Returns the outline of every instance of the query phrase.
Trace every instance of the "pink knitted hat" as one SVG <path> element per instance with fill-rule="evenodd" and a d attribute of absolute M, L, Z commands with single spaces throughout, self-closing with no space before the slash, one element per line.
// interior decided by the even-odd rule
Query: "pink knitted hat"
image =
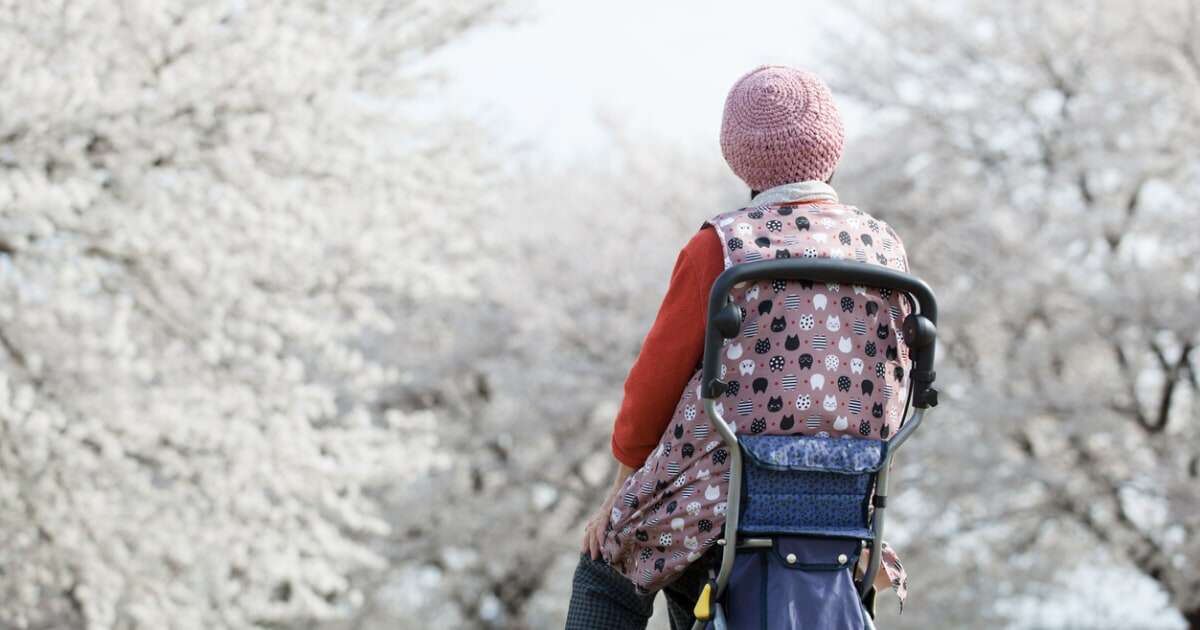
<path fill-rule="evenodd" d="M 733 172 L 754 190 L 760 191 L 786 183 L 809 180 L 827 180 L 833 173 L 840 158 L 844 140 L 844 129 L 830 90 L 820 78 L 809 72 L 784 66 L 762 66 L 746 74 L 734 84 L 726 100 L 721 132 L 722 153 Z"/>

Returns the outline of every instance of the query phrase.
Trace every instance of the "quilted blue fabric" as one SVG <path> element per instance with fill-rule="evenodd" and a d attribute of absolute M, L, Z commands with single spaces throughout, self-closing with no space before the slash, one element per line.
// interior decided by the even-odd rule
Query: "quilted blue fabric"
<path fill-rule="evenodd" d="M 739 529 L 748 534 L 812 534 L 861 538 L 871 538 L 867 507 L 874 483 L 874 476 L 886 457 L 886 443 L 878 440 L 769 435 L 765 436 L 743 436 L 740 440 L 745 451 L 743 509 Z"/>
<path fill-rule="evenodd" d="M 882 464 L 886 451 L 886 442 L 868 439 L 833 438 L 798 435 L 765 435 L 761 436 L 745 436 L 739 439 L 747 454 L 762 466 L 785 468 L 791 470 L 823 471 L 847 474 L 877 471 Z"/>

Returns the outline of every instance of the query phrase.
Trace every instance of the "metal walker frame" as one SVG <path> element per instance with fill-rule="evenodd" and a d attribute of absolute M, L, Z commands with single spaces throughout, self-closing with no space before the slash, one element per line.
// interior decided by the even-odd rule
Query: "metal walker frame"
<path fill-rule="evenodd" d="M 932 368 L 935 353 L 937 310 L 934 294 L 928 285 L 915 276 L 876 265 L 828 259 L 777 259 L 738 265 L 725 270 L 715 281 L 710 293 L 702 369 L 701 398 L 705 410 L 730 452 L 730 473 L 724 538 L 717 543 L 723 547 L 719 572 L 710 585 L 713 614 L 711 619 L 696 619 L 693 630 L 701 630 L 711 620 L 716 630 L 725 630 L 724 612 L 718 598 L 725 592 L 738 548 L 769 547 L 775 544 L 773 538 L 750 538 L 738 541 L 743 469 L 743 453 L 734 428 L 727 423 L 717 408 L 717 400 L 725 392 L 725 383 L 719 379 L 719 353 L 726 339 L 736 337 L 741 328 L 741 311 L 728 297 L 735 285 L 753 280 L 776 279 L 852 284 L 897 290 L 906 293 L 914 302 L 914 313 L 904 320 L 903 331 L 912 359 L 909 390 L 914 411 L 910 417 L 901 420 L 901 427 L 889 441 L 884 460 L 876 476 L 875 490 L 872 499 L 871 539 L 869 561 L 858 591 L 868 624 L 873 627 L 872 612 L 866 603 L 874 596 L 873 584 L 880 567 L 885 510 L 891 461 L 896 451 L 919 427 L 930 408 L 937 405 L 937 391 L 931 387 L 936 375 Z"/>

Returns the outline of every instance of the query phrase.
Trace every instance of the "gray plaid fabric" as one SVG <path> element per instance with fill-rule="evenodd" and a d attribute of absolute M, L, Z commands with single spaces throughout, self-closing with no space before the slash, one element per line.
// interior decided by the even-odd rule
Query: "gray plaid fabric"
<path fill-rule="evenodd" d="M 655 594 L 638 594 L 631 582 L 602 560 L 593 560 L 583 553 L 574 575 L 572 592 L 565 630 L 644 630 L 652 614 Z M 684 571 L 682 575 L 662 590 L 667 598 L 669 619 L 672 630 L 689 630 L 694 622 L 692 612 L 697 597 L 707 576 L 698 561 Z"/>

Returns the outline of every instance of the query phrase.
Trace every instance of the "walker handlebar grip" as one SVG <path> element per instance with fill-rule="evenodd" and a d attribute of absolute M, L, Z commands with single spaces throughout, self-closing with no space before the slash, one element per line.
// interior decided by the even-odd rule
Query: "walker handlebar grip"
<path fill-rule="evenodd" d="M 729 322 L 722 321 L 721 313 L 726 313 L 731 289 L 736 285 L 748 281 L 768 279 L 805 280 L 814 282 L 852 284 L 880 288 L 888 288 L 909 294 L 916 303 L 919 315 L 927 319 L 932 329 L 936 331 L 937 309 L 934 293 L 926 283 L 913 275 L 876 265 L 852 261 L 821 259 L 787 258 L 740 264 L 725 270 L 714 283 L 709 298 L 702 369 L 701 390 L 703 397 L 711 399 L 720 396 L 725 390 L 725 383 L 719 380 L 719 356 L 725 339 L 735 337 L 739 331 L 730 332 Z M 910 383 L 923 391 L 914 392 L 914 406 L 920 408 L 936 405 L 936 395 L 931 388 L 936 340 L 930 339 L 924 347 L 911 349 L 915 362 Z"/>

